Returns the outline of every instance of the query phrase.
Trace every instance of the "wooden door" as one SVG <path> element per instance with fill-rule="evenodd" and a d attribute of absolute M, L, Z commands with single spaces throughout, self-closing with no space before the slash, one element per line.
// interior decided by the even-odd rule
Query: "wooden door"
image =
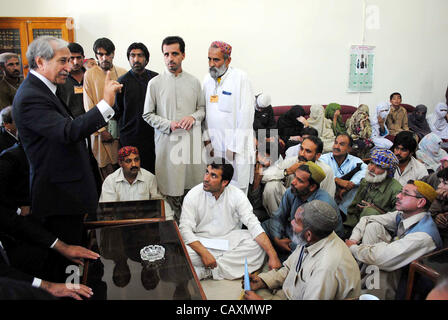
<path fill-rule="evenodd" d="M 22 22 L 9 22 L 0 20 L 0 54 L 6 52 L 12 52 L 18 54 L 21 60 L 22 74 L 27 74 L 28 62 L 26 56 L 26 52 L 28 45 L 28 36 L 26 26 L 26 24 Z"/>

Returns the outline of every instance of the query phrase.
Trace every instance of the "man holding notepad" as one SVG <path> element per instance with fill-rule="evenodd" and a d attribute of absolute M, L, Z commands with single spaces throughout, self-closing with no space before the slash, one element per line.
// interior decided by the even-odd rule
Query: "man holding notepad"
<path fill-rule="evenodd" d="M 216 159 L 208 165 L 202 183 L 190 190 L 184 199 L 180 221 L 180 232 L 187 246 L 187 250 L 199 279 L 212 278 L 216 280 L 227 279 L 234 279 L 243 277 L 246 257 L 249 273 L 258 270 L 264 263 L 265 255 L 267 255 L 269 268 L 273 269 L 281 267 L 280 261 L 270 241 L 253 212 L 252 206 L 242 190 L 228 183 L 232 180 L 233 172 L 233 165 L 225 163 L 225 159 Z M 241 228 L 243 223 L 248 230 Z"/>

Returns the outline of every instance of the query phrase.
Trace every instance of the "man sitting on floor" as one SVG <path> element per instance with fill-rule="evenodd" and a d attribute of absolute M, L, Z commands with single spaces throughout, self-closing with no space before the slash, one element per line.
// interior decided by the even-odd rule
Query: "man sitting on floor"
<path fill-rule="evenodd" d="M 263 193 L 263 204 L 270 217 L 277 210 L 280 204 L 282 197 L 286 190 L 290 185 L 296 170 L 301 162 L 311 161 L 319 165 L 325 173 L 325 178 L 320 184 L 320 188 L 328 192 L 331 197 L 334 197 L 336 188 L 334 180 L 334 175 L 332 169 L 326 164 L 319 160 L 323 149 L 323 143 L 321 139 L 315 136 L 307 136 L 301 143 L 299 153 L 297 157 L 291 157 L 279 160 L 267 169 L 263 171 L 263 176 L 262 181 L 265 185 Z"/>
<path fill-rule="evenodd" d="M 336 190 L 335 199 L 338 204 L 341 211 L 346 215 L 348 206 L 350 205 L 357 191 L 362 178 L 365 176 L 367 169 L 367 165 L 359 158 L 350 154 L 353 143 L 353 139 L 346 133 L 340 133 L 335 139 L 333 146 L 333 152 L 324 154 L 320 158 L 321 161 L 327 164 L 332 168 L 335 178 Z"/>
<path fill-rule="evenodd" d="M 333 232 L 338 224 L 338 214 L 331 205 L 319 200 L 313 200 L 298 208 L 291 223 L 294 233 L 299 234 L 304 241 L 304 245 L 297 247 L 279 270 L 274 270 L 258 275 L 250 275 L 251 285 L 251 291 L 245 291 L 245 299 L 251 300 L 260 299 L 325 300 L 355 298 L 359 296 L 361 280 L 358 266 L 356 262 L 342 240 Z M 262 288 L 277 289 L 274 294 L 261 290 Z"/>
<path fill-rule="evenodd" d="M 199 279 L 211 277 L 216 280 L 227 279 L 231 280 L 243 276 L 246 257 L 248 266 L 250 272 L 257 270 L 263 265 L 266 253 L 268 257 L 268 264 L 271 269 L 279 268 L 281 265 L 276 252 L 253 212 L 252 206 L 243 191 L 229 183 L 232 179 L 234 167 L 223 159 L 216 159 L 208 165 L 202 183 L 196 186 L 187 193 L 183 203 L 179 229 L 194 267 Z M 242 223 L 246 226 L 247 230 L 241 230 Z"/>
<path fill-rule="evenodd" d="M 404 186 L 408 180 L 417 180 L 422 178 L 428 175 L 428 172 L 424 164 L 415 158 L 414 156 L 417 149 L 417 142 L 414 137 L 414 133 L 410 131 L 402 131 L 396 135 L 392 149 L 399 162 L 397 169 L 395 173 L 394 178 Z"/>
<path fill-rule="evenodd" d="M 352 202 L 347 210 L 347 219 L 344 224 L 348 231 L 349 236 L 352 229 L 359 221 L 364 216 L 383 214 L 387 212 L 392 211 L 395 206 L 396 197 L 402 188 L 401 184 L 393 178 L 394 171 L 399 162 L 392 151 L 384 149 L 373 149 L 371 152 L 371 160 L 364 178 L 361 182 L 358 190 Z"/>
<path fill-rule="evenodd" d="M 324 171 L 314 162 L 309 161 L 301 164 L 295 171 L 295 177 L 291 184 L 291 187 L 287 189 L 282 199 L 278 210 L 274 213 L 273 217 L 263 222 L 262 226 L 266 233 L 277 248 L 281 260 L 284 261 L 298 245 L 302 245 L 303 241 L 299 237 L 295 236 L 291 229 L 290 222 L 293 218 L 298 207 L 307 202 L 314 200 L 321 200 L 331 205 L 338 213 L 338 223 L 335 229 L 336 232 L 341 238 L 344 234 L 344 230 L 341 217 L 339 213 L 338 206 L 328 193 L 319 186 L 325 177 Z"/>
<path fill-rule="evenodd" d="M 352 234 L 346 243 L 355 258 L 365 265 L 361 267 L 361 275 L 363 279 L 363 289 L 368 293 L 374 294 L 381 299 L 394 299 L 400 279 L 402 269 L 416 259 L 434 250 L 442 248 L 442 242 L 436 225 L 431 217 L 429 210 L 431 203 L 437 196 L 436 191 L 429 185 L 421 181 L 409 180 L 398 195 L 395 207 L 396 211 L 381 215 L 363 217 L 353 230 Z M 367 265 L 375 266 L 380 269 L 379 283 L 371 285 L 367 278 L 372 278 L 371 272 L 367 270 Z"/>

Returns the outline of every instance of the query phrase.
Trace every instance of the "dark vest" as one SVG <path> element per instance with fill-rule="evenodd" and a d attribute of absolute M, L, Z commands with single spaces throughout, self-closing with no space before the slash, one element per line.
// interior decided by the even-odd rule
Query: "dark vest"
<path fill-rule="evenodd" d="M 406 231 L 403 236 L 416 232 L 424 232 L 428 234 L 433 240 L 437 248 L 435 249 L 438 250 L 443 247 L 442 242 L 437 226 L 429 213 L 425 213 L 427 214 L 417 223 Z M 400 214 L 397 214 L 396 218 L 397 228 L 402 219 Z"/>

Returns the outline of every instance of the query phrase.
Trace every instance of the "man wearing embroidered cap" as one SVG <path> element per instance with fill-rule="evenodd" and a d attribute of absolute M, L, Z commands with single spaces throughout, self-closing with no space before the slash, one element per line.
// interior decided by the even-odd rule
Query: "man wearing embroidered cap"
<path fill-rule="evenodd" d="M 291 187 L 287 189 L 282 198 L 279 208 L 274 212 L 272 217 L 261 224 L 263 228 L 277 249 L 279 257 L 282 261 L 286 259 L 297 246 L 303 244 L 303 240 L 293 233 L 291 227 L 290 222 L 293 218 L 298 207 L 307 202 L 314 200 L 321 200 L 331 205 L 338 214 L 338 222 L 335 231 L 341 238 L 344 233 L 341 216 L 337 205 L 333 199 L 324 189 L 320 188 L 320 184 L 326 177 L 325 173 L 321 167 L 312 161 L 308 161 L 300 164 L 295 171 Z"/>
<path fill-rule="evenodd" d="M 363 217 L 355 227 L 350 237 L 346 242 L 355 258 L 366 265 L 376 265 L 380 270 L 380 282 L 375 288 L 364 287 L 367 293 L 371 293 L 382 299 L 403 299 L 402 292 L 396 291 L 400 281 L 406 281 L 404 278 L 400 279 L 402 269 L 414 260 L 436 249 L 442 249 L 442 242 L 436 225 L 432 219 L 429 209 L 431 202 L 435 200 L 437 193 L 432 187 L 424 182 L 410 179 L 398 195 L 395 207 L 396 211 L 381 215 Z M 361 266 L 361 277 L 370 275 L 365 273 L 366 267 Z"/>
<path fill-rule="evenodd" d="M 141 162 L 139 151 L 136 147 L 130 146 L 125 146 L 118 150 L 118 162 L 121 167 L 108 176 L 103 183 L 101 196 L 99 202 L 129 201 L 156 199 L 162 198 L 162 196 L 158 191 L 156 177 L 150 172 L 140 166 Z"/>
<path fill-rule="evenodd" d="M 353 200 L 347 210 L 347 220 L 343 223 L 346 227 L 349 236 L 352 228 L 358 223 L 360 218 L 366 216 L 383 214 L 387 212 L 392 211 L 395 206 L 396 197 L 402 188 L 401 184 L 392 177 L 399 162 L 392 151 L 380 148 L 371 150 L 371 161 L 368 166 L 365 176 L 361 181 L 357 192 Z"/>
<path fill-rule="evenodd" d="M 255 151 L 253 140 L 254 105 L 255 97 L 246 73 L 238 69 L 230 67 L 232 47 L 227 43 L 220 41 L 214 41 L 210 46 L 208 54 L 209 72 L 205 78 L 203 85 L 206 107 L 206 126 L 208 133 L 205 137 L 205 145 L 211 144 L 212 150 L 211 155 L 227 158 L 234 167 L 235 173 L 231 183 L 247 193 L 249 184 L 253 179 L 253 174 Z"/>
<path fill-rule="evenodd" d="M 314 200 L 306 203 L 297 209 L 290 223 L 294 233 L 299 235 L 303 240 L 303 245 L 297 247 L 284 263 L 282 268 L 257 275 L 250 275 L 251 285 L 251 291 L 245 291 L 245 299 L 252 300 L 264 298 L 264 299 L 317 300 L 328 300 L 354 298 L 359 297 L 361 282 L 358 265 L 348 249 L 334 231 L 338 226 L 339 215 L 333 207 L 327 203 L 319 200 Z M 264 288 L 277 289 L 275 294 L 268 293 Z"/>

